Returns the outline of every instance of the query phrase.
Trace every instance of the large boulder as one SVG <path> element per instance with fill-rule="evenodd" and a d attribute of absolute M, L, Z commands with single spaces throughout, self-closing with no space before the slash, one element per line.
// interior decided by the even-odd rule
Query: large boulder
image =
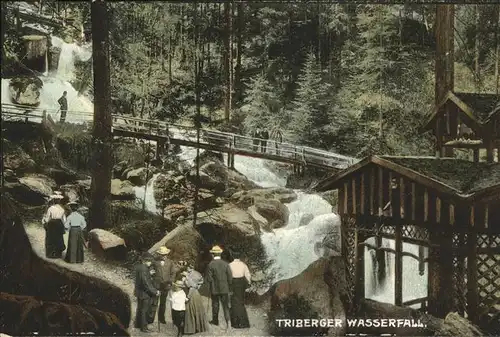
<path fill-rule="evenodd" d="M 171 205 L 167 205 L 164 209 L 163 214 L 166 219 L 171 221 L 175 221 L 181 217 L 186 217 L 189 215 L 190 211 L 186 205 L 182 204 L 169 204 Z"/>
<path fill-rule="evenodd" d="M 16 104 L 30 106 L 38 106 L 40 103 L 40 91 L 43 86 L 43 82 L 37 77 L 26 76 L 24 77 L 18 77 L 10 79 L 9 87 L 9 91 L 12 101 Z"/>
<path fill-rule="evenodd" d="M 341 299 L 345 293 L 346 285 L 343 269 L 336 270 L 334 275 L 331 271 L 338 267 L 342 268 L 342 261 L 338 258 L 327 259 L 321 258 L 313 263 L 300 274 L 290 279 L 280 281 L 271 288 L 271 295 L 270 322 L 272 335 L 299 335 L 306 336 L 326 334 L 333 336 L 345 336 L 345 312 L 343 303 Z M 288 318 L 305 319 L 313 319 L 334 318 L 339 320 L 336 327 L 317 327 L 291 328 L 278 325 L 276 320 Z"/>
<path fill-rule="evenodd" d="M 151 166 L 148 171 L 145 167 L 143 167 L 131 170 L 126 173 L 126 179 L 136 186 L 144 186 L 147 182 L 147 178 L 151 179 L 153 175 L 153 174 L 157 172 L 157 170 L 155 167 Z"/>
<path fill-rule="evenodd" d="M 111 195 L 112 199 L 117 200 L 134 200 L 136 196 L 135 197 L 135 192 L 132 183 L 128 181 L 124 181 L 117 179 L 112 179 L 111 182 Z"/>
<path fill-rule="evenodd" d="M 40 174 L 35 174 L 23 177 L 19 179 L 20 183 L 26 186 L 34 192 L 38 193 L 43 196 L 48 197 L 53 194 L 53 189 L 57 187 L 56 182 L 52 179 L 44 175 Z"/>
<path fill-rule="evenodd" d="M 225 204 L 221 207 L 212 209 L 208 212 L 200 212 L 197 216 L 197 221 L 196 225 L 207 223 L 217 224 L 219 226 L 234 229 L 242 234 L 242 236 L 254 236 L 260 234 L 260 227 L 259 225 L 248 212 L 233 205 L 229 204 Z"/>
<path fill-rule="evenodd" d="M 71 303 L 45 301 L 33 296 L 27 296 L 15 295 L 2 292 L 0 295 L 0 306 L 2 309 L 2 315 L 0 315 L 0 324 L 2 331 L 15 336 L 39 334 L 42 335 L 65 335 L 70 334 L 77 335 L 91 331 L 95 334 L 100 335 L 110 335 L 129 336 L 127 329 L 114 314 L 94 308 Z"/>
<path fill-rule="evenodd" d="M 240 173 L 230 169 L 222 163 L 217 161 L 213 161 L 205 164 L 200 167 L 200 184 L 206 184 L 202 187 L 217 191 L 225 191 L 225 195 L 231 195 L 237 191 L 252 189 L 258 187 L 258 186 Z M 196 171 L 194 168 L 190 173 L 188 178 L 195 183 L 196 179 Z"/>
<path fill-rule="evenodd" d="M 232 204 L 225 204 L 220 207 L 204 212 L 197 213 L 195 229 L 198 231 L 203 239 L 204 249 L 210 248 L 213 244 L 218 244 L 228 248 L 238 250 L 243 254 L 242 258 L 247 261 L 251 270 L 265 267 L 264 265 L 267 260 L 264 248 L 260 239 L 261 228 L 261 224 L 256 220 L 246 211 Z M 187 223 L 191 224 L 193 220 L 187 220 Z"/>
<path fill-rule="evenodd" d="M 85 188 L 85 187 L 82 186 L 78 184 L 64 184 L 66 185 L 61 185 L 59 188 L 68 198 L 70 202 L 75 201 L 82 202 L 88 200 L 88 194 Z"/>
<path fill-rule="evenodd" d="M 201 170 L 201 167 L 197 177 L 196 170 L 197 169 L 193 169 L 188 173 L 187 178 L 191 183 L 196 184 L 201 188 L 210 189 L 208 190 L 214 191 L 218 193 L 222 193 L 225 189 L 226 185 L 225 182 L 218 179 Z"/>
<path fill-rule="evenodd" d="M 105 230 L 99 228 L 95 228 L 90 231 L 88 235 L 89 239 L 89 247 L 92 251 L 95 254 L 102 257 L 117 260 L 122 260 L 126 258 L 127 248 L 124 240 L 120 237 L 112 233 Z"/>
<path fill-rule="evenodd" d="M 66 168 L 44 168 L 42 171 L 44 174 L 53 179 L 57 184 L 58 185 L 63 185 L 74 182 L 79 179 L 79 175 L 75 172 Z"/>
<path fill-rule="evenodd" d="M 283 203 L 291 203 L 297 199 L 297 195 L 292 189 L 277 187 L 275 188 L 259 188 L 243 191 L 239 191 L 231 195 L 230 200 L 234 203 L 241 207 L 246 208 L 254 204 L 258 200 L 264 200 L 275 199 Z"/>
<path fill-rule="evenodd" d="M 193 226 L 186 224 L 177 227 L 171 231 L 162 239 L 154 245 L 148 250 L 150 253 L 154 253 L 162 246 L 167 246 L 171 251 L 168 257 L 174 261 L 186 261 L 192 265 L 196 262 L 200 250 L 202 246 L 203 239 Z"/>
<path fill-rule="evenodd" d="M 9 146 L 9 150 L 5 148 L 8 146 L 4 146 L 3 160 L 5 169 L 10 169 L 18 174 L 22 174 L 31 172 L 35 172 L 36 168 L 36 163 L 24 150 L 19 147 L 15 147 Z"/>
<path fill-rule="evenodd" d="M 257 199 L 254 205 L 258 213 L 262 215 L 268 222 L 268 223 L 272 224 L 272 228 L 279 228 L 285 226 L 288 222 L 289 215 L 289 211 L 287 207 L 277 199 L 266 199 L 268 200 Z"/>

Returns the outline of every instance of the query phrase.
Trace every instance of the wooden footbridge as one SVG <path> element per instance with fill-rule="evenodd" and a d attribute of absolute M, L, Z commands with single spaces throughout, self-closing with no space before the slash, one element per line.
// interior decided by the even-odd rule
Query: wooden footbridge
<path fill-rule="evenodd" d="M 259 158 L 292 164 L 300 172 L 305 166 L 310 166 L 328 169 L 344 169 L 354 164 L 358 159 L 322 150 L 304 146 L 295 145 L 290 143 L 254 138 L 242 135 L 203 128 L 199 129 L 201 138 L 197 142 L 197 134 L 198 130 L 196 127 L 169 123 L 163 121 L 144 119 L 122 115 L 113 115 L 113 132 L 114 136 L 128 137 L 156 141 L 157 145 L 157 155 L 163 152 L 170 144 L 198 148 L 228 154 L 228 166 L 234 167 L 234 156 L 238 155 Z M 58 111 L 45 110 L 13 104 L 2 104 L 2 120 L 40 121 L 45 118 L 51 119 L 49 113 L 56 115 Z M 79 111 L 67 111 L 67 121 L 71 122 L 75 120 L 81 123 L 85 123 L 90 126 L 93 117 L 92 113 Z"/>

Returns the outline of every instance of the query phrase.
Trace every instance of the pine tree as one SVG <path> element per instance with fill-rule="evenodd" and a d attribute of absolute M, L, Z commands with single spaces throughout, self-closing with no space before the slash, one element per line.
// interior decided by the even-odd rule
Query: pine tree
<path fill-rule="evenodd" d="M 242 112 L 244 112 L 246 116 L 244 122 L 245 130 L 250 133 L 259 128 L 268 128 L 269 130 L 271 124 L 279 124 L 280 126 L 284 125 L 287 121 L 280 106 L 281 104 L 278 96 L 276 93 L 274 88 L 263 74 L 260 74 L 252 80 L 246 95 L 243 106 L 241 108 Z"/>
<path fill-rule="evenodd" d="M 330 93 L 331 85 L 323 80 L 323 76 L 318 63 L 314 54 L 310 53 L 308 56 L 302 72 L 299 77 L 298 86 L 296 93 L 295 99 L 292 104 L 292 120 L 290 126 L 290 135 L 293 140 L 302 144 L 318 147 L 326 147 L 328 142 L 324 134 L 330 122 L 328 111 L 330 104 Z"/>

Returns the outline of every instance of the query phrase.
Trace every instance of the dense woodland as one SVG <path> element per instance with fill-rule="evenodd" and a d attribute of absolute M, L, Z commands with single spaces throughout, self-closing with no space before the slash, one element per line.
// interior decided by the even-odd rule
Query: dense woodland
<path fill-rule="evenodd" d="M 258 127 L 281 130 L 287 140 L 360 157 L 373 152 L 392 154 L 431 154 L 430 135 L 418 135 L 418 128 L 434 103 L 434 28 L 435 5 L 399 5 L 263 3 L 225 3 L 109 2 L 111 89 L 113 111 L 191 124 L 198 105 L 203 120 L 221 128 L 229 128 L 247 133 Z M 455 5 L 455 87 L 457 91 L 498 93 L 500 6 L 486 5 Z M 76 2 L 58 4 L 56 11 L 75 16 L 74 27 L 90 23 L 90 5 Z M 79 39 L 79 30 L 71 29 L 59 33 L 69 39 Z M 91 67 L 82 67 L 80 78 L 93 78 L 87 73 Z M 14 35 L 7 33 L 7 46 L 15 46 Z M 45 10 L 54 10 L 54 2 L 44 1 Z"/>

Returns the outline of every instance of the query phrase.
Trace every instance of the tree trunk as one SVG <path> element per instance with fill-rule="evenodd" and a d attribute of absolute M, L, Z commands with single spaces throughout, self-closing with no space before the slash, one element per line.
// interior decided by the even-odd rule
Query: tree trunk
<path fill-rule="evenodd" d="M 322 10 L 320 1 L 317 4 L 317 50 L 318 50 L 317 54 L 317 58 L 320 70 L 324 67 L 322 67 L 322 62 L 321 43 L 321 8 Z"/>
<path fill-rule="evenodd" d="M 184 36 L 184 6 L 182 3 L 180 6 L 180 17 L 181 15 L 180 22 L 180 36 L 181 44 L 180 42 L 181 50 L 181 62 L 182 64 L 185 60 L 185 55 Z"/>
<path fill-rule="evenodd" d="M 197 221 L 197 211 L 199 191 L 200 163 L 200 157 L 199 159 L 200 151 L 199 147 L 200 141 L 200 124 L 201 119 L 200 94 L 200 88 L 199 84 L 200 78 L 200 71 L 198 59 L 199 57 L 198 47 L 200 42 L 199 37 L 198 31 L 199 29 L 197 17 L 197 6 L 195 2 L 194 19 L 194 59 L 195 77 L 194 75 L 195 83 L 195 90 L 196 112 L 197 117 L 195 122 L 197 133 L 196 161 L 196 179 L 194 199 L 193 206 L 193 226 L 195 226 Z"/>
<path fill-rule="evenodd" d="M 231 98 L 231 83 L 230 58 L 232 54 L 230 50 L 231 46 L 230 40 L 231 36 L 231 22 L 230 24 L 231 19 L 230 15 L 232 10 L 230 10 L 231 4 L 226 2 L 224 5 L 225 31 L 224 38 L 224 50 L 223 57 L 224 77 L 225 90 L 224 105 L 224 109 L 225 121 L 229 122 L 230 118 Z"/>
<path fill-rule="evenodd" d="M 91 5 L 92 39 L 94 76 L 94 111 L 93 144 L 94 149 L 93 154 L 91 190 L 92 199 L 89 214 L 89 228 L 107 228 L 111 227 L 110 216 L 110 194 L 113 162 L 112 147 L 112 139 L 111 95 L 110 78 L 109 51 L 109 23 L 107 7 L 107 3 L 103 1 L 94 1 Z"/>
<path fill-rule="evenodd" d="M 476 28 L 475 32 L 474 55 L 474 67 L 475 77 L 476 91 L 480 92 L 480 32 L 480 15 L 479 6 L 475 4 L 475 28 Z"/>
<path fill-rule="evenodd" d="M 495 68 L 496 90 L 496 95 L 500 95 L 500 84 L 499 69 L 500 47 L 500 40 L 499 42 L 500 36 L 500 7 L 496 5 L 495 9 L 496 13 L 495 38 L 496 51 L 495 56 Z M 499 152 L 499 159 L 500 157 L 500 150 Z"/>
<path fill-rule="evenodd" d="M 242 92 L 241 89 L 241 57 L 243 49 L 242 44 L 243 27 L 244 13 L 244 4 L 240 2 L 237 9 L 237 36 L 236 63 L 234 80 L 235 94 L 236 101 L 240 101 Z"/>
<path fill-rule="evenodd" d="M 172 59 L 173 55 L 172 50 L 172 33 L 173 32 L 169 31 L 169 43 L 168 62 L 168 66 L 169 84 L 173 83 L 172 82 Z"/>

